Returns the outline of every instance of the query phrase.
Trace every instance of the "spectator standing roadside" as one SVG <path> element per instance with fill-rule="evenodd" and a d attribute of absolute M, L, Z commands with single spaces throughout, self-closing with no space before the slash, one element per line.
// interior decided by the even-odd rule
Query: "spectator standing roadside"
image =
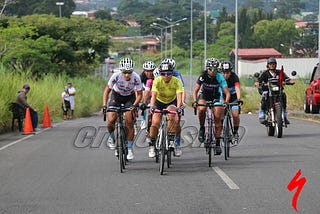
<path fill-rule="evenodd" d="M 37 128 L 38 124 L 38 115 L 37 110 L 33 108 L 28 104 L 27 99 L 27 94 L 30 90 L 30 88 L 29 84 L 24 84 L 21 91 L 20 89 L 18 92 L 18 95 L 17 95 L 15 103 L 16 103 L 23 107 L 24 109 L 29 108 L 30 110 L 30 114 L 32 122 L 32 126 L 34 131 L 38 131 L 41 129 Z"/>
<path fill-rule="evenodd" d="M 74 97 L 76 93 L 76 91 L 72 84 L 72 82 L 68 82 L 67 87 L 68 85 L 68 91 L 70 104 L 71 114 L 69 118 L 70 119 L 72 119 L 74 114 L 75 104 L 75 99 Z"/>
<path fill-rule="evenodd" d="M 63 112 L 64 120 L 70 119 L 70 110 L 71 112 L 70 105 L 70 97 L 68 91 L 68 86 L 64 86 L 64 90 L 61 95 L 62 99 L 62 108 Z"/>

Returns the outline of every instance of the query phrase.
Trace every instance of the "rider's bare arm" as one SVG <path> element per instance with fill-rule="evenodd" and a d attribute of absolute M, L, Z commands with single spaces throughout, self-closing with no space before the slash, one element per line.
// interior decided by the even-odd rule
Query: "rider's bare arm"
<path fill-rule="evenodd" d="M 106 106 L 108 101 L 109 95 L 111 91 L 111 90 L 108 85 L 107 85 L 104 91 L 103 98 L 103 103 L 102 101 L 104 107 L 105 106 Z"/>
<path fill-rule="evenodd" d="M 196 84 L 194 88 L 193 95 L 193 101 L 196 101 L 197 99 L 198 93 L 200 89 L 201 85 L 197 83 Z"/>

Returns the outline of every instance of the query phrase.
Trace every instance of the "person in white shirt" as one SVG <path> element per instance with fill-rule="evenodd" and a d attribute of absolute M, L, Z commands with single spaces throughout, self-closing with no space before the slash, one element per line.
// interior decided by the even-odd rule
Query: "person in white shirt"
<path fill-rule="evenodd" d="M 76 91 L 74 87 L 72 86 L 72 82 L 68 82 L 67 87 L 68 85 L 68 91 L 70 104 L 71 114 L 69 119 L 72 119 L 74 114 L 75 104 L 75 100 L 74 96 L 76 95 Z"/>

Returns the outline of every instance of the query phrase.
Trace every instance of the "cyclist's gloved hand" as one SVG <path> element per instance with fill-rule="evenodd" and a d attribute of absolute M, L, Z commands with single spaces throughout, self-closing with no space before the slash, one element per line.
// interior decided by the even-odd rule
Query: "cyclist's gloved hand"
<path fill-rule="evenodd" d="M 228 102 L 224 102 L 223 105 L 224 108 L 228 107 Z"/>
<path fill-rule="evenodd" d="M 147 109 L 147 105 L 144 103 L 143 103 L 140 105 L 140 109 L 143 111 Z"/>
<path fill-rule="evenodd" d="M 107 106 L 106 105 L 104 106 L 103 107 L 102 109 L 103 113 L 106 113 L 107 110 Z"/>
<path fill-rule="evenodd" d="M 242 100 L 238 100 L 238 104 L 239 106 L 243 105 L 243 101 Z"/>
<path fill-rule="evenodd" d="M 192 107 L 195 108 L 197 107 L 198 103 L 199 102 L 195 101 L 192 103 Z"/>
<path fill-rule="evenodd" d="M 177 108 L 177 110 L 176 110 L 179 115 L 181 115 L 183 111 L 183 109 L 181 108 Z"/>
<path fill-rule="evenodd" d="M 156 109 L 153 105 L 151 108 L 150 106 L 150 113 L 154 113 Z"/>
<path fill-rule="evenodd" d="M 137 105 L 133 105 L 130 107 L 130 111 L 131 109 L 133 111 L 134 109 L 134 111 L 137 110 L 138 106 Z"/>

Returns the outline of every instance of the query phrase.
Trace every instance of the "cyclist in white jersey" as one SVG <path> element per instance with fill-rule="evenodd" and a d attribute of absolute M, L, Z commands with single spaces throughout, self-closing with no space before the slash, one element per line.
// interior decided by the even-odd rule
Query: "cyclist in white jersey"
<path fill-rule="evenodd" d="M 122 104 L 124 104 L 126 108 L 130 108 L 134 111 L 139 105 L 139 103 L 142 97 L 142 85 L 141 80 L 139 76 L 134 70 L 134 62 L 129 58 L 125 58 L 120 61 L 119 66 L 121 72 L 114 73 L 110 78 L 105 89 L 103 96 L 103 106 L 114 106 L 118 107 Z M 133 152 L 134 124 L 132 115 L 132 111 L 125 113 L 125 122 L 127 130 L 128 152 L 127 159 L 129 160 L 133 159 Z M 108 112 L 107 128 L 110 134 L 108 141 L 108 144 L 111 149 L 115 149 L 114 133 L 116 118 L 117 120 L 117 113 L 113 112 Z M 110 92 L 111 93 L 110 100 L 109 97 Z"/>

